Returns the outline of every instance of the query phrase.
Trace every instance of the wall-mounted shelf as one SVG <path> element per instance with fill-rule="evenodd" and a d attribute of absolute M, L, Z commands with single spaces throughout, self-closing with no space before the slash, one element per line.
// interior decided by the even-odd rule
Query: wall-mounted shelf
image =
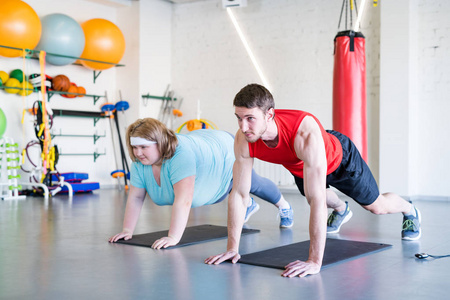
<path fill-rule="evenodd" d="M 1 84 L 0 89 L 9 89 L 24 90 L 29 91 L 36 92 L 39 90 L 35 89 L 24 88 L 18 87 L 9 87 L 2 85 Z"/>
<path fill-rule="evenodd" d="M 60 156 L 91 156 L 91 154 L 94 158 L 94 163 L 95 163 L 98 157 L 102 155 L 106 155 L 106 148 L 104 153 L 99 153 L 96 151 L 92 153 L 59 153 Z"/>
<path fill-rule="evenodd" d="M 63 55 L 54 53 L 46 52 L 46 55 L 54 56 L 58 57 L 74 59 L 78 60 L 87 61 L 106 64 L 112 65 L 115 67 L 122 67 L 126 65 L 107 62 L 89 59 L 77 57 Z M 25 53 L 26 51 L 25 58 L 34 59 L 38 59 L 39 54 L 41 50 L 36 50 L 19 48 L 2 45 L 0 45 L 0 47 L 9 49 L 23 51 L 24 49 Z M 93 70 L 93 82 L 95 83 L 96 80 L 101 73 L 103 71 L 99 71 Z M 73 63 L 73 65 L 79 65 L 81 64 Z"/>
<path fill-rule="evenodd" d="M 106 97 L 106 95 L 96 95 L 86 94 L 72 93 L 59 91 L 49 90 L 48 92 L 47 90 L 48 98 L 49 103 L 51 98 L 54 94 L 65 95 L 84 96 L 88 97 L 92 97 L 94 105 L 95 105 L 98 100 L 103 97 Z M 74 98 L 67 98 L 70 99 L 76 99 Z"/>
<path fill-rule="evenodd" d="M 94 135 L 82 135 L 66 134 L 62 134 L 60 129 L 60 133 L 58 134 L 51 133 L 52 138 L 55 137 L 89 137 L 93 138 L 94 142 L 95 145 L 96 143 L 96 142 L 99 138 L 104 137 L 106 137 L 106 133 L 102 135 L 92 134 Z"/>
<path fill-rule="evenodd" d="M 49 90 L 47 92 L 48 98 L 48 102 L 50 102 L 51 97 L 56 94 L 63 95 L 68 95 L 81 96 L 92 97 L 94 105 L 95 105 L 98 100 L 103 97 L 106 97 L 106 95 L 96 95 L 86 94 L 72 93 L 59 91 Z M 38 92 L 41 90 L 38 88 L 30 89 L 26 88 L 14 87 L 7 87 L 2 85 L 1 87 L 0 85 L 0 89 L 13 89 L 30 91 L 34 92 Z M 75 97 L 73 98 L 66 98 L 69 99 L 75 99 Z"/>
<path fill-rule="evenodd" d="M 94 120 L 94 126 L 96 126 L 96 123 L 102 118 L 108 118 L 110 117 L 101 112 L 78 111 L 66 110 L 56 109 L 52 109 L 53 113 L 53 117 L 57 116 L 60 117 L 76 117 L 93 118 Z"/>
<path fill-rule="evenodd" d="M 157 96 L 146 94 L 148 95 L 141 95 L 142 98 L 147 99 L 152 99 L 168 101 L 177 101 L 177 98 L 174 98 L 162 96 Z"/>

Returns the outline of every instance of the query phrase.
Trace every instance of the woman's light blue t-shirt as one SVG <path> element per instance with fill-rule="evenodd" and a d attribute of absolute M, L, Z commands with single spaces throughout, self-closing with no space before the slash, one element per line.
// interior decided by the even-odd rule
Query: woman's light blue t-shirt
<path fill-rule="evenodd" d="M 139 162 L 132 162 L 130 183 L 137 188 L 145 188 L 151 199 L 158 205 L 172 205 L 174 202 L 174 192 L 173 185 L 184 178 L 195 175 L 195 183 L 192 207 L 196 207 L 215 203 L 218 200 L 227 192 L 232 178 L 232 171 L 234 160 L 234 139 L 230 133 L 217 130 L 199 129 L 186 134 L 177 134 L 178 144 L 174 156 L 170 159 L 162 163 L 160 176 L 161 186 L 157 184 L 153 174 L 151 165 L 144 165 Z"/>

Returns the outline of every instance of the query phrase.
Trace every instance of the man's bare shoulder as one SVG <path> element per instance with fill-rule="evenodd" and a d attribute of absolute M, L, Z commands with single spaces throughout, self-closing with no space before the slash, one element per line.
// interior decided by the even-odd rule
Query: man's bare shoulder
<path fill-rule="evenodd" d="M 311 116 L 306 116 L 302 121 L 299 126 L 297 132 L 297 137 L 304 138 L 305 138 L 312 133 L 316 133 L 319 132 L 320 134 L 320 128 L 316 120 Z"/>
<path fill-rule="evenodd" d="M 321 132 L 320 127 L 317 122 L 314 118 L 310 116 L 306 116 L 302 121 L 299 126 L 295 139 L 294 143 L 294 147 L 298 157 L 304 161 L 304 156 L 305 152 L 311 151 L 315 151 L 314 145 L 317 145 L 316 141 L 323 141 L 321 138 Z"/>

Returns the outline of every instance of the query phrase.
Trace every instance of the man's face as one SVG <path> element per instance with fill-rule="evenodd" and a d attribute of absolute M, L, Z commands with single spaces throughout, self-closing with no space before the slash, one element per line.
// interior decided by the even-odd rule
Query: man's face
<path fill-rule="evenodd" d="M 240 129 L 245 136 L 247 142 L 253 143 L 257 141 L 265 133 L 267 129 L 267 125 L 268 117 L 261 109 L 257 108 L 235 107 L 235 114 L 237 118 Z"/>

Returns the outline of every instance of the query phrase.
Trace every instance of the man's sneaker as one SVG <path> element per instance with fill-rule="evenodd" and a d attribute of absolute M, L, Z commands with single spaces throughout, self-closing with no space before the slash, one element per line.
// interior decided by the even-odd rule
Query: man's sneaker
<path fill-rule="evenodd" d="M 245 216 L 244 223 L 246 223 L 252 215 L 258 211 L 260 207 L 258 203 L 257 204 L 251 196 L 251 205 L 247 207 L 246 215 Z"/>
<path fill-rule="evenodd" d="M 293 210 L 291 206 L 290 205 L 289 209 L 279 209 L 280 223 L 280 227 L 283 228 L 288 228 L 292 227 L 294 222 L 293 219 Z"/>
<path fill-rule="evenodd" d="M 342 215 L 335 211 L 332 212 L 329 216 L 327 222 L 327 233 L 338 233 L 340 229 L 343 224 L 349 221 L 352 216 L 353 215 L 351 210 L 349 208 L 347 200 L 346 203 L 346 207 L 344 212 Z"/>
<path fill-rule="evenodd" d="M 416 212 L 416 216 L 408 215 L 409 216 L 404 216 L 403 220 L 402 229 L 402 239 L 407 240 L 416 240 L 420 238 L 421 236 L 421 226 L 420 224 L 421 220 L 421 216 L 420 211 L 416 208 L 414 206 L 414 208 Z"/>

